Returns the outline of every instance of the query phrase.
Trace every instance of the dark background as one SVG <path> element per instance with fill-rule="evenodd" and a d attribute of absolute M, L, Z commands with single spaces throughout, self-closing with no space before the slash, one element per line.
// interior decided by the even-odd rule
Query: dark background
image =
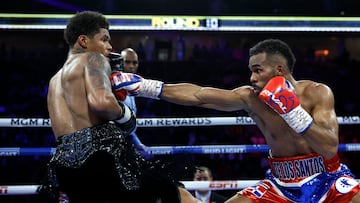
<path fill-rule="evenodd" d="M 129 31 L 117 30 L 111 32 L 114 49 L 118 51 L 129 46 L 135 48 L 140 57 L 139 74 L 145 77 L 160 79 L 166 82 L 189 82 L 228 89 L 249 83 L 249 72 L 247 67 L 248 49 L 258 41 L 267 38 L 278 38 L 288 42 L 296 54 L 297 62 L 294 73 L 296 79 L 310 79 L 325 83 L 333 90 L 336 101 L 335 105 L 338 116 L 360 115 L 360 99 L 358 85 L 360 33 L 354 32 L 345 33 L 311 32 L 231 32 L 159 31 Z M 0 13 L 72 13 L 82 10 L 97 10 L 105 14 L 178 15 L 216 15 L 301 16 L 358 16 L 360 12 L 356 1 L 316 1 L 246 0 L 180 1 L 159 0 L 89 1 L 15 0 L 1 4 Z M 13 30 L 0 30 L 0 77 L 1 85 L 0 116 L 4 118 L 18 117 L 47 118 L 46 99 L 47 84 L 50 78 L 62 65 L 66 57 L 68 49 L 62 38 L 62 30 Z M 227 144 L 265 144 L 261 134 L 255 126 L 211 126 L 206 127 L 138 128 L 138 134 L 143 143 L 149 146 L 155 146 Z M 155 158 L 173 161 L 183 180 L 191 180 L 191 168 L 185 171 L 185 166 L 207 165 L 212 169 L 216 180 L 225 180 L 258 179 L 262 178 L 267 167 L 265 154 L 259 153 L 251 154 L 193 155 L 159 156 Z M 0 157 L 0 185 L 15 185 L 38 184 L 41 179 L 49 157 L 39 156 L 27 157 Z M 247 116 L 243 111 L 233 112 L 225 112 L 175 105 L 162 101 L 138 98 L 138 118 L 145 117 Z M 54 139 L 50 128 L 10 128 L 2 127 L 0 131 L 0 147 L 54 147 Z M 359 125 L 340 125 L 340 143 L 358 143 Z M 358 152 L 340 152 L 342 162 L 347 163 L 356 176 L 360 176 Z M 10 197 L 0 196 L 0 202 L 41 202 L 36 196 L 26 197 Z M 183 58 L 177 58 L 178 44 L 181 39 L 185 49 Z M 328 56 L 318 55 L 316 51 L 326 49 L 331 52 Z M 162 49 L 166 49 L 168 56 L 165 60 L 158 55 Z M 219 191 L 228 196 L 233 195 L 235 191 Z"/>
<path fill-rule="evenodd" d="M 316 1 L 302 0 L 294 0 L 290 1 L 284 0 L 269 0 L 265 1 L 259 0 L 184 0 L 180 2 L 171 0 L 153 0 L 149 1 L 145 0 L 94 0 L 90 1 L 84 0 L 13 0 L 3 3 L 0 9 L 0 12 L 41 13 L 72 13 L 79 10 L 97 10 L 107 14 L 124 14 L 169 15 L 247 15 L 266 15 L 303 16 L 358 16 L 360 11 L 359 4 L 356 0 L 320 0 Z"/>

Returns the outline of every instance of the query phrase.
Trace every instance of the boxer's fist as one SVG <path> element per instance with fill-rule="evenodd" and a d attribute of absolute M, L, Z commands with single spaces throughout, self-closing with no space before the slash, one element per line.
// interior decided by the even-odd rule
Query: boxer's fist
<path fill-rule="evenodd" d="M 127 90 L 123 89 L 121 89 L 119 90 L 114 91 L 113 89 L 113 93 L 117 99 L 118 100 L 122 102 L 125 100 L 128 94 Z"/>
<path fill-rule="evenodd" d="M 119 102 L 119 104 L 122 110 L 122 114 L 121 115 L 118 119 L 114 120 L 127 137 L 128 134 L 129 135 L 135 130 L 136 126 L 136 118 L 132 110 L 126 105 L 121 102 Z"/>
<path fill-rule="evenodd" d="M 111 74 L 110 79 L 112 87 L 113 92 L 121 92 L 126 91 L 129 95 L 133 96 L 137 96 L 138 95 L 138 91 L 140 87 L 142 81 L 142 77 L 138 75 L 131 73 L 126 73 L 118 71 Z"/>
<path fill-rule="evenodd" d="M 262 90 L 259 95 L 260 98 L 267 104 L 280 114 L 284 114 L 289 112 L 296 107 L 300 105 L 299 100 L 293 88 L 289 82 L 285 80 L 285 78 L 280 76 L 276 76 L 270 80 Z"/>
<path fill-rule="evenodd" d="M 289 125 L 293 129 L 298 133 L 302 134 L 312 125 L 313 121 L 312 117 L 301 107 L 298 96 L 296 95 L 295 91 L 290 82 L 285 79 L 284 77 L 280 76 L 276 76 L 270 80 L 259 94 L 259 98 L 268 105 L 281 115 L 281 116 Z"/>
<path fill-rule="evenodd" d="M 112 70 L 113 72 L 116 71 L 123 71 L 123 58 L 121 54 L 114 52 L 110 52 L 108 56 L 108 57 L 110 60 L 109 62 Z"/>
<path fill-rule="evenodd" d="M 119 101 L 124 101 L 126 98 L 128 94 L 128 91 L 124 89 L 118 89 L 114 90 L 114 88 L 112 88 L 113 90 L 113 92 L 116 97 Z M 121 71 L 114 71 L 114 69 L 112 75 L 115 75 Z M 110 76 L 111 83 L 113 87 L 113 82 L 112 81 Z"/>
<path fill-rule="evenodd" d="M 150 98 L 155 99 L 159 99 L 163 86 L 164 83 L 162 81 L 147 79 L 145 79 L 140 76 L 136 74 L 130 73 L 125 73 L 118 71 L 119 72 L 114 72 L 110 77 L 112 88 L 113 91 L 126 90 L 130 96 L 138 96 Z"/>

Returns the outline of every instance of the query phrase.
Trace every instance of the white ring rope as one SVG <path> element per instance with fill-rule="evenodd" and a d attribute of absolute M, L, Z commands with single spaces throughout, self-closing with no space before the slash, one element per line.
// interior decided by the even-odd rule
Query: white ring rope
<path fill-rule="evenodd" d="M 244 116 L 239 117 L 203 117 L 181 118 L 137 118 L 137 123 L 138 127 L 168 127 L 191 126 L 205 126 L 228 125 L 256 125 L 252 118 Z M 51 127 L 51 122 L 49 118 L 0 118 L 0 127 Z M 342 117 L 337 117 L 339 124 L 346 125 L 360 124 L 360 116 L 346 116 Z"/>
<path fill-rule="evenodd" d="M 251 185 L 259 181 L 244 180 L 246 181 L 211 181 L 213 182 L 205 181 L 181 181 L 185 186 L 188 190 L 202 189 L 217 190 L 225 190 L 240 189 Z M 39 185 L 3 185 L 1 186 L 0 187 L 0 195 L 33 195 L 38 194 L 37 191 Z M 98 186 L 96 187 L 100 187 L 102 186 Z"/>
<path fill-rule="evenodd" d="M 181 181 L 184 185 L 186 189 L 191 190 L 203 189 L 206 190 L 233 190 L 240 189 L 253 185 L 259 181 L 260 180 L 218 180 L 214 181 Z M 40 185 L 20 185 L 16 186 L 8 185 L 9 186 L 4 185 L 0 187 L 0 195 L 32 195 L 37 194 L 37 189 Z M 102 186 L 97 186 L 100 187 Z"/>
<path fill-rule="evenodd" d="M 200 190 L 198 189 L 205 190 L 239 190 L 247 187 L 252 186 L 258 182 L 260 181 L 258 180 L 216 180 L 214 181 L 181 181 L 184 185 L 187 190 Z M 37 191 L 39 185 L 4 185 L 0 186 L 0 196 L 3 195 L 34 195 L 38 194 Z M 355 179 L 359 182 L 360 182 L 360 179 Z M 100 187 L 102 186 L 98 186 L 96 187 Z"/>

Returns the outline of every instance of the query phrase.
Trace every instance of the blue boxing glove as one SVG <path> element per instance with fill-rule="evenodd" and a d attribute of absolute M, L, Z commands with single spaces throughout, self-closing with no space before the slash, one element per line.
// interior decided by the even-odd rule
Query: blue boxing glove
<path fill-rule="evenodd" d="M 122 90 L 126 90 L 130 96 L 138 96 L 155 99 L 159 99 L 163 86 L 164 82 L 156 80 L 145 79 L 140 76 L 136 74 L 130 73 L 126 73 L 118 71 L 119 72 L 114 72 L 110 77 L 113 92 L 121 91 Z"/>

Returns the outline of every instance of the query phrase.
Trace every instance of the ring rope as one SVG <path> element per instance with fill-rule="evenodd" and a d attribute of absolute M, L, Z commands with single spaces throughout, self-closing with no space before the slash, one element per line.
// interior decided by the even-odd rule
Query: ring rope
<path fill-rule="evenodd" d="M 241 189 L 255 184 L 260 180 L 218 180 L 214 181 L 179 181 L 184 184 L 185 188 L 188 190 L 206 189 L 207 190 L 230 190 Z M 37 190 L 39 186 L 40 185 L 4 185 L 0 186 L 0 195 L 33 195 L 37 194 Z"/>
<path fill-rule="evenodd" d="M 187 190 L 237 190 L 252 186 L 259 182 L 259 180 L 217 180 L 213 181 L 181 181 L 184 185 Z M 0 185 L 0 196 L 3 195 L 34 195 L 38 194 L 37 191 L 39 185 Z M 360 182 L 360 179 L 355 179 L 359 182 Z M 97 186 L 100 187 L 102 186 Z"/>
<path fill-rule="evenodd" d="M 226 154 L 237 153 L 241 154 L 248 153 L 256 153 L 258 152 L 263 153 L 267 153 L 269 149 L 268 145 L 264 144 L 262 145 L 208 145 L 186 146 L 158 146 L 146 147 L 144 152 L 150 155 L 159 155 L 182 154 L 186 153 L 191 154 Z M 51 156 L 55 154 L 55 148 L 37 148 L 15 147 L 8 147 L 6 148 L 0 148 L 0 156 L 31 156 L 35 155 L 46 156 Z M 339 144 L 338 151 L 344 151 L 348 152 L 355 151 L 360 151 L 360 143 L 348 143 L 344 144 Z"/>
<path fill-rule="evenodd" d="M 238 117 L 204 117 L 182 118 L 137 118 L 137 123 L 138 127 L 168 127 L 191 126 L 204 126 L 227 125 L 256 125 L 252 118 L 244 116 L 240 116 Z M 51 127 L 51 122 L 49 118 L 0 118 L 0 127 Z M 337 117 L 338 123 L 340 124 L 347 125 L 360 124 L 360 116 L 345 116 L 343 117 Z"/>
<path fill-rule="evenodd" d="M 184 185 L 186 189 L 191 190 L 201 189 L 216 190 L 232 190 L 244 188 L 252 185 L 258 182 L 258 180 L 226 180 L 222 181 L 221 180 L 217 181 L 181 181 Z M 39 185 L 3 185 L 1 186 L 0 187 L 0 195 L 34 195 L 38 194 L 37 191 Z"/>

